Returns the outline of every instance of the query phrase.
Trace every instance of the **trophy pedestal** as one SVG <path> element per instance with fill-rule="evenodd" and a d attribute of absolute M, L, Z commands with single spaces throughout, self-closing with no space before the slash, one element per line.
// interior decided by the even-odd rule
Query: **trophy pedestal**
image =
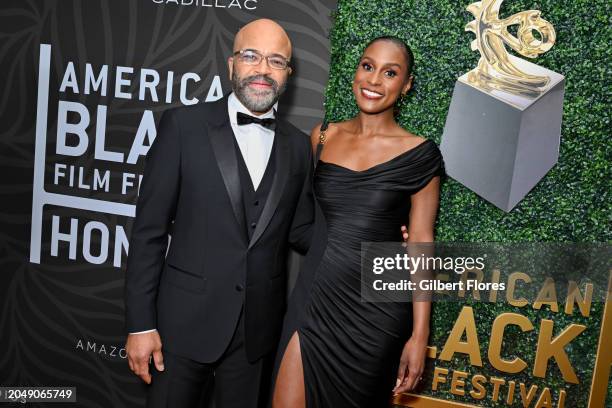
<path fill-rule="evenodd" d="M 548 76 L 550 80 L 545 90 L 535 98 L 523 96 L 490 87 L 485 90 L 468 82 L 466 73 L 458 79 L 455 85 L 441 143 L 441 149 L 448 175 L 507 213 L 532 189 L 557 162 L 559 153 L 564 90 L 564 76 L 516 57 L 510 56 L 515 64 L 525 72 Z"/>

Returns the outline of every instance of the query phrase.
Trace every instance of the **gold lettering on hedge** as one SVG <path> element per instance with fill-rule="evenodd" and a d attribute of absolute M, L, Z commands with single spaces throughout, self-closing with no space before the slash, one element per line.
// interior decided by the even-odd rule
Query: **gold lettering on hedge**
<path fill-rule="evenodd" d="M 545 281 L 536 298 L 533 304 L 533 308 L 538 310 L 545 304 L 550 306 L 551 311 L 555 312 L 559 311 L 557 300 L 557 296 L 556 291 L 555 284 L 553 279 L 549 277 Z"/>
<path fill-rule="evenodd" d="M 530 388 L 528 393 L 526 392 L 526 388 L 525 384 L 521 382 L 519 385 L 520 385 L 520 391 L 522 402 L 524 407 L 528 407 L 535 396 L 538 388 L 536 385 L 532 385 Z"/>
<path fill-rule="evenodd" d="M 514 272 L 509 276 L 508 280 L 507 301 L 512 305 L 517 307 L 521 307 L 525 306 L 529 303 L 527 299 L 523 298 L 516 299 L 514 296 L 515 288 L 516 290 L 516 283 L 519 279 L 527 283 L 531 283 L 531 278 L 526 274 L 522 272 Z"/>
<path fill-rule="evenodd" d="M 529 366 L 533 365 L 532 373 L 535 377 L 546 378 L 550 360 L 554 359 L 565 382 L 575 384 L 580 384 L 565 347 L 586 330 L 586 326 L 578 324 L 570 324 L 554 337 L 554 321 L 545 319 L 540 320 L 535 360 L 527 362 L 520 358 L 520 353 L 512 359 L 503 358 L 503 341 L 507 325 L 517 325 L 523 333 L 534 331 L 535 324 L 526 316 L 509 312 L 498 315 L 492 324 L 488 352 L 489 361 L 492 367 L 504 373 L 515 374 L 522 372 Z M 563 388 L 556 390 L 547 387 L 527 384 L 503 378 L 490 377 L 480 374 L 470 374 L 465 371 L 434 367 L 432 391 L 444 389 L 454 395 L 471 397 L 476 400 L 504 401 L 509 406 L 518 404 L 526 408 L 564 408 L 568 392 Z M 601 319 L 600 334 L 591 384 L 588 407 L 604 406 L 606 402 L 609 379 L 612 368 L 612 332 L 612 270 L 609 277 L 607 297 Z M 449 362 L 458 352 L 469 356 L 471 366 L 483 366 L 473 307 L 463 306 L 438 358 Z M 579 291 L 578 282 L 568 281 L 565 313 L 571 315 L 574 309 L 574 305 L 578 305 L 581 315 L 587 318 L 590 314 L 593 300 L 594 284 L 586 283 Z M 548 302 L 551 306 L 551 311 L 556 311 L 554 305 L 557 301 L 557 294 L 553 282 L 549 277 L 540 289 L 536 300 L 533 304 L 535 310 Z M 530 303 L 515 295 L 518 280 L 532 284 L 531 277 L 521 272 L 515 272 L 509 279 L 508 287 L 512 289 L 510 298 L 517 307 Z M 436 359 L 437 347 L 428 347 L 427 356 Z M 416 401 L 426 405 L 414 405 L 427 408 L 430 402 L 419 400 Z M 552 403 L 556 397 L 556 406 Z"/>
<path fill-rule="evenodd" d="M 558 403 L 557 408 L 564 408 L 565 406 L 566 391 L 565 390 L 561 390 L 559 394 Z M 591 406 L 590 403 L 589 406 Z"/>
<path fill-rule="evenodd" d="M 510 405 L 514 402 L 514 396 L 516 384 L 515 381 L 509 381 L 508 386 L 509 384 L 509 390 L 507 396 L 506 402 L 509 406 Z"/>
<path fill-rule="evenodd" d="M 463 371 L 455 370 L 452 377 L 451 384 L 451 388 L 450 392 L 455 395 L 464 396 L 465 394 L 465 389 L 463 388 L 465 385 L 465 381 L 462 380 L 468 377 L 468 373 Z"/>
<path fill-rule="evenodd" d="M 505 384 L 506 382 L 504 379 L 495 377 L 490 377 L 490 381 L 493 385 L 492 401 L 497 401 L 499 397 L 500 386 Z"/>
<path fill-rule="evenodd" d="M 537 402 L 536 403 L 535 408 L 553 408 L 552 398 L 548 387 L 546 387 L 542 392 Z"/>
<path fill-rule="evenodd" d="M 439 367 L 435 367 L 433 375 L 432 384 L 432 390 L 435 390 L 434 391 L 438 389 L 438 384 L 441 383 L 446 383 L 446 375 L 449 373 L 448 369 L 443 368 Z"/>
<path fill-rule="evenodd" d="M 586 293 L 584 297 L 580 291 L 576 282 L 570 280 L 568 286 L 568 292 L 565 305 L 565 313 L 572 316 L 574 309 L 574 305 L 577 304 L 581 313 L 583 317 L 588 317 L 590 314 L 593 292 L 593 284 L 589 283 L 585 284 L 585 291 Z"/>
<path fill-rule="evenodd" d="M 591 390 L 589 400 L 589 407 L 604 406 L 606 401 L 612 364 L 612 348 L 610 345 L 612 342 L 612 269 L 609 274 L 608 287 L 606 299 L 602 319 L 601 328 L 595 363 L 591 385 Z"/>
<path fill-rule="evenodd" d="M 486 376 L 479 374 L 472 376 L 472 383 L 473 389 L 469 393 L 472 398 L 480 400 L 486 398 L 486 389 L 483 384 L 487 382 Z"/>
<path fill-rule="evenodd" d="M 579 382 L 566 353 L 564 347 L 587 328 L 583 325 L 571 324 L 560 333 L 556 338 L 552 338 L 554 322 L 544 318 L 541 322 L 533 374 L 538 377 L 544 378 L 546 374 L 548 362 L 551 358 L 554 358 L 560 370 L 565 381 L 571 383 L 578 384 Z"/>
<path fill-rule="evenodd" d="M 474 317 L 473 308 L 468 306 L 464 306 L 461 311 L 439 357 L 439 360 L 450 361 L 455 352 L 469 355 L 471 366 L 482 366 L 479 342 L 476 329 L 476 325 Z M 466 342 L 461 341 L 464 333 L 466 334 Z"/>
<path fill-rule="evenodd" d="M 513 313 L 503 313 L 496 318 L 492 326 L 490 342 L 488 352 L 488 358 L 492 366 L 497 369 L 509 373 L 517 373 L 523 370 L 527 367 L 527 363 L 523 360 L 517 357 L 511 360 L 506 360 L 501 357 L 501 352 L 505 328 L 509 325 L 516 325 L 524 332 L 533 330 L 534 327 L 529 319 L 521 314 Z"/>
<path fill-rule="evenodd" d="M 553 395 L 555 391 L 546 386 L 541 388 L 537 385 L 524 383 L 497 377 L 487 377 L 481 374 L 472 374 L 469 381 L 470 373 L 460 370 L 453 370 L 434 366 L 433 382 L 431 387 L 431 391 L 447 391 L 456 396 L 467 396 L 480 401 L 504 402 L 509 406 L 517 405 L 526 408 L 553 408 Z M 557 404 L 555 408 L 564 408 L 567 393 L 562 387 L 558 392 Z M 427 403 L 420 399 L 415 402 L 423 402 L 423 405 L 406 405 L 412 407 L 423 407 L 438 406 Z M 439 405 L 440 408 L 460 406 L 468 408 L 468 405 L 449 403 L 446 405 Z M 448 376 L 452 370 L 452 379 Z M 415 401 L 411 399 L 407 402 L 411 403 Z M 409 394 L 412 398 L 417 395 Z M 448 387 L 441 385 L 448 383 Z M 486 399 L 490 392 L 490 398 Z M 589 405 L 599 407 L 600 405 Z M 434 401 L 444 401 L 435 399 Z"/>

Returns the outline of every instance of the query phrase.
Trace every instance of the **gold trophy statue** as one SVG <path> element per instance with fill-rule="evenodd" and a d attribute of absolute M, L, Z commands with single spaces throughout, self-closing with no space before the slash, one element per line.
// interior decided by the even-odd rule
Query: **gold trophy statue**
<path fill-rule="evenodd" d="M 532 10 L 521 12 L 504 19 L 499 20 L 499 9 L 503 0 L 491 1 L 484 1 L 470 4 L 467 9 L 477 18 L 466 25 L 466 31 L 472 31 L 477 36 L 470 45 L 473 51 L 479 50 L 481 56 L 477 68 L 468 73 L 468 82 L 484 89 L 499 89 L 514 93 L 523 94 L 529 97 L 537 97 L 543 91 L 551 80 L 547 75 L 536 75 L 525 72 L 511 60 L 512 56 L 508 52 L 504 46 L 507 45 L 519 54 L 530 58 L 534 58 L 551 49 L 555 42 L 556 34 L 553 26 L 547 21 L 540 17 L 540 11 Z M 507 30 L 508 26 L 519 24 L 518 37 L 514 37 Z M 538 32 L 541 39 L 534 38 L 533 30 Z"/>
<path fill-rule="evenodd" d="M 456 82 L 441 145 L 448 174 L 484 198 L 505 211 L 510 211 L 541 179 L 558 160 L 564 86 L 564 76 L 510 54 L 506 47 L 525 57 L 534 58 L 551 49 L 556 39 L 556 33 L 552 24 L 542 18 L 540 11 L 534 10 L 523 11 L 506 18 L 500 18 L 499 10 L 503 0 L 484 0 L 469 5 L 467 9 L 476 19 L 466 24 L 466 30 L 474 33 L 476 37 L 471 44 L 472 51 L 478 50 L 481 56 L 476 68 L 460 77 Z M 508 26 L 518 25 L 517 37 L 509 33 Z"/>

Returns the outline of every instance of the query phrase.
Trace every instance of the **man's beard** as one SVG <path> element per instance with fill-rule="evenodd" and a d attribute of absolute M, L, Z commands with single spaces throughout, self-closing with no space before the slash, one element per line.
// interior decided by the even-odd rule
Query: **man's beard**
<path fill-rule="evenodd" d="M 264 75 L 255 75 L 243 78 L 238 77 L 236 71 L 234 70 L 231 78 L 233 91 L 246 108 L 253 112 L 261 113 L 269 111 L 278 100 L 280 96 L 286 89 L 286 81 L 279 85 L 275 80 Z M 271 85 L 271 89 L 263 90 L 256 90 L 248 86 L 253 81 L 265 82 Z"/>

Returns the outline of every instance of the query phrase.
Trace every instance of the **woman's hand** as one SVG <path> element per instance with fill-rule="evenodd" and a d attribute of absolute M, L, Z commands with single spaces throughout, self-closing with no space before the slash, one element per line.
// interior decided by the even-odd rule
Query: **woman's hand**
<path fill-rule="evenodd" d="M 409 234 L 406 226 L 404 225 L 401 226 L 401 230 L 403 241 L 403 246 L 407 246 L 409 238 Z"/>
<path fill-rule="evenodd" d="M 394 396 L 404 392 L 412 390 L 418 383 L 424 370 L 427 345 L 427 338 L 421 336 L 419 337 L 412 336 L 406 343 L 404 347 L 401 355 L 396 384 L 393 390 Z"/>

